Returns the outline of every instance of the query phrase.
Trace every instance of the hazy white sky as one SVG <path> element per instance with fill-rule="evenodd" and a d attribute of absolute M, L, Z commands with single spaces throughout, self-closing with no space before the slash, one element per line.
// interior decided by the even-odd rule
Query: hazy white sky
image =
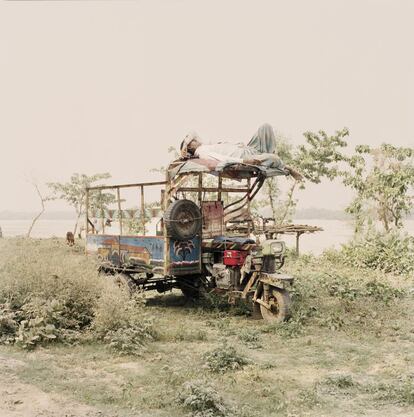
<path fill-rule="evenodd" d="M 398 145 L 414 146 L 414 2 L 409 0 L 305 0 L 301 1 L 183 0 L 112 1 L 0 1 L 0 135 L 1 147 L 0 170 L 0 210 L 32 210 L 38 207 L 37 197 L 26 178 L 34 177 L 41 183 L 66 180 L 74 172 L 92 173 L 110 171 L 114 182 L 133 182 L 155 178 L 148 169 L 166 164 L 169 160 L 168 145 L 177 145 L 188 130 L 196 130 L 206 142 L 218 140 L 247 141 L 261 123 L 268 122 L 297 143 L 303 142 L 303 131 L 323 129 L 329 132 L 347 126 L 351 132 L 350 144 L 391 142 Z M 350 198 L 340 185 L 324 184 L 310 187 L 300 195 L 300 207 L 342 208 Z"/>

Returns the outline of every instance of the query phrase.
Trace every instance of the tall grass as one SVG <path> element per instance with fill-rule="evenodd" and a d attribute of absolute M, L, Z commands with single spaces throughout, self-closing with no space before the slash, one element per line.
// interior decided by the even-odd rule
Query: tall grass
<path fill-rule="evenodd" d="M 151 322 L 138 320 L 140 304 L 130 300 L 128 294 L 120 289 L 112 282 L 98 275 L 95 263 L 84 255 L 81 247 L 69 248 L 63 241 L 56 239 L 39 240 L 27 239 L 1 239 L 0 244 L 0 341 L 4 343 L 16 343 L 29 349 L 41 344 L 46 344 L 58 341 L 63 342 L 79 341 L 86 336 L 106 341 L 112 346 L 113 339 L 120 339 L 119 329 L 134 329 L 133 334 L 125 337 L 124 343 L 114 343 L 115 348 L 121 346 L 121 351 L 135 351 L 137 347 L 142 347 L 145 340 L 154 336 Z M 124 348 L 128 341 L 133 345 L 133 349 Z"/>

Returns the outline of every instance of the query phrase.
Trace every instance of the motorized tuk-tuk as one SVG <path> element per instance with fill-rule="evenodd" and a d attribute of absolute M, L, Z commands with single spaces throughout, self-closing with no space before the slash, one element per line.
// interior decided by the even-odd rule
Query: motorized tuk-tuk
<path fill-rule="evenodd" d="M 251 208 L 253 200 L 263 185 L 266 178 L 275 175 L 286 175 L 282 171 L 244 164 L 230 164 L 220 169 L 206 160 L 193 159 L 186 161 L 175 161 L 166 169 L 166 181 L 90 187 L 86 191 L 86 254 L 97 256 L 101 271 L 115 276 L 131 289 L 167 291 L 177 287 L 187 297 L 197 297 L 204 292 L 213 292 L 227 296 L 230 303 L 240 299 L 252 303 L 254 313 L 270 321 L 282 321 L 288 319 L 291 301 L 288 289 L 293 281 L 293 277 L 279 272 L 285 261 L 285 245 L 283 241 L 273 238 L 272 231 L 253 219 Z M 109 190 L 114 191 L 117 210 L 110 210 L 90 204 L 92 193 L 104 193 Z M 127 189 L 137 190 L 140 197 L 140 209 L 122 209 L 122 193 Z M 161 195 L 159 207 L 149 209 L 145 202 L 144 197 L 151 187 L 160 187 Z M 135 235 L 125 230 L 126 219 L 134 219 L 141 227 L 141 233 Z M 155 232 L 147 235 L 150 211 L 158 219 Z M 107 234 L 108 226 L 115 217 L 119 221 L 118 233 Z M 97 233 L 96 218 L 100 218 L 102 227 Z"/>

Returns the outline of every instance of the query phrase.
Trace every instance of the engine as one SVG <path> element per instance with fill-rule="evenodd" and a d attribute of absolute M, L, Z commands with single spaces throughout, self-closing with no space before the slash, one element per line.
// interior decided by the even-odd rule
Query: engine
<path fill-rule="evenodd" d="M 223 252 L 215 253 L 207 253 L 203 254 L 203 263 L 207 270 L 215 280 L 216 287 L 218 288 L 227 290 L 231 288 L 237 289 L 240 285 L 241 268 L 244 264 L 249 253 L 248 251 L 232 250 L 224 250 Z"/>
<path fill-rule="evenodd" d="M 231 290 L 229 289 L 239 290 L 242 285 L 241 278 L 245 279 L 254 271 L 260 271 L 268 273 L 273 273 L 283 266 L 284 260 L 285 246 L 284 242 L 277 240 L 266 240 L 261 246 L 256 247 L 254 251 L 240 250 L 227 250 L 203 253 L 202 258 L 204 266 L 209 274 L 213 279 L 217 288 L 225 290 Z"/>

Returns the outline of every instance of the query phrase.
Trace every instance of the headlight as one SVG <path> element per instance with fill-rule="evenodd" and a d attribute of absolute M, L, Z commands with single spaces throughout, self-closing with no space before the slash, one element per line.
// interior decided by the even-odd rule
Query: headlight
<path fill-rule="evenodd" d="M 285 245 L 284 247 L 284 242 L 278 241 L 274 241 L 270 244 L 271 248 L 271 252 L 276 255 L 279 255 L 283 253 L 284 251 Z"/>
<path fill-rule="evenodd" d="M 272 255 L 279 256 L 283 254 L 285 250 L 285 244 L 283 241 L 275 240 L 267 240 L 263 243 L 262 250 L 262 254 L 265 255 Z"/>

